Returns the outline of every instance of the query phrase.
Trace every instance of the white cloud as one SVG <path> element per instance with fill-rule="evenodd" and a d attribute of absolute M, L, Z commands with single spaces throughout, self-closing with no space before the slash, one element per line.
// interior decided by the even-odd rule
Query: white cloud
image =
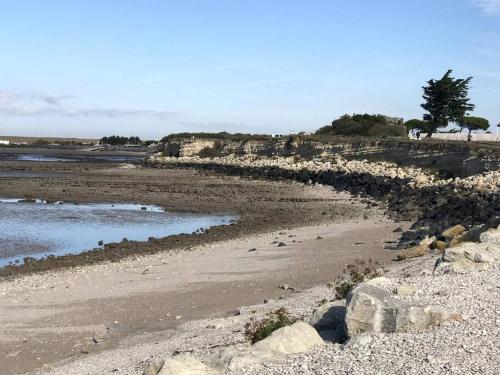
<path fill-rule="evenodd" d="M 164 118 L 168 118 L 179 114 L 173 111 L 134 109 L 100 108 L 74 108 L 63 106 L 63 101 L 74 97 L 67 95 L 49 95 L 37 92 L 18 93 L 0 90 L 0 114 L 23 116 L 51 115 L 71 117 L 105 117 L 112 118 L 136 116 L 146 116 Z"/>
<path fill-rule="evenodd" d="M 500 14 L 500 0 L 472 0 L 474 4 L 478 7 L 486 14 L 491 15 L 495 15 Z"/>

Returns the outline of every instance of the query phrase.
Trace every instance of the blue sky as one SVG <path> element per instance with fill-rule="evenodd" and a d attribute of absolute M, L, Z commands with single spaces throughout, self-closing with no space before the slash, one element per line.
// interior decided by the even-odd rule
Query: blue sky
<path fill-rule="evenodd" d="M 474 114 L 486 117 L 494 124 L 500 123 L 500 0 L 223 0 L 143 1 L 124 0 L 20 1 L 0 0 L 0 135 L 44 135 L 98 137 L 115 133 L 153 138 L 180 131 L 221 131 L 261 133 L 281 133 L 316 129 L 342 114 L 358 112 L 379 113 L 408 118 L 421 117 L 421 87 L 429 78 L 438 78 L 450 67 L 458 77 L 474 76 L 470 96 L 477 107 Z"/>

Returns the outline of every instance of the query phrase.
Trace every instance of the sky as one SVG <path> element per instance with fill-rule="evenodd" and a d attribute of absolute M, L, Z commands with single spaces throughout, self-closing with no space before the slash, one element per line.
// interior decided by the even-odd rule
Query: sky
<path fill-rule="evenodd" d="M 474 115 L 485 117 L 494 125 L 500 122 L 500 0 L 173 0 L 16 0 L 0 0 L 0 135 L 99 137 L 114 134 L 155 139 L 174 132 L 191 131 L 221 131 L 255 133 L 285 133 L 316 130 L 344 113 L 377 113 L 406 118 L 421 118 L 422 87 L 430 78 L 439 78 L 450 68 L 456 77 L 474 76 L 469 96 L 476 107 Z"/>

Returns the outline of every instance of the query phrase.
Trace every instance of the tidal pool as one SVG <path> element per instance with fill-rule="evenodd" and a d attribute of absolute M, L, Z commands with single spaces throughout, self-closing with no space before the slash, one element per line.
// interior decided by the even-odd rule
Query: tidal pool
<path fill-rule="evenodd" d="M 174 234 L 189 233 L 213 226 L 229 224 L 238 217 L 231 215 L 212 215 L 166 212 L 159 206 L 128 204 L 95 204 L 47 203 L 41 200 L 34 202 L 24 202 L 18 199 L 0 199 L 0 266 L 11 263 L 20 263 L 25 256 L 39 258 L 49 255 L 61 255 L 79 252 L 99 247 L 100 240 L 104 243 L 119 242 L 125 238 L 129 240 L 143 241 L 151 237 L 159 238 Z"/>

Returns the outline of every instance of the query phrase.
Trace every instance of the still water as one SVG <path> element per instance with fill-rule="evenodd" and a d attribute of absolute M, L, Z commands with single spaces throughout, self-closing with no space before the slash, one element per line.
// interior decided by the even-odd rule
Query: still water
<path fill-rule="evenodd" d="M 99 240 L 105 243 L 119 242 L 126 238 L 130 240 L 144 241 L 151 237 L 159 238 L 174 234 L 189 233 L 212 226 L 228 224 L 237 218 L 233 215 L 210 215 L 166 212 L 161 207 L 155 206 L 128 204 L 50 204 L 42 201 L 32 202 L 22 202 L 16 199 L 0 199 L 0 266 L 13 262 L 20 262 L 25 255 L 39 258 L 49 255 L 61 255 L 71 253 L 76 253 L 98 247 Z"/>
<path fill-rule="evenodd" d="M 43 162 L 115 162 L 134 162 L 142 160 L 144 156 L 111 155 L 102 155 L 97 153 L 92 155 L 69 154 L 65 155 L 39 154 L 0 153 L 0 160 L 11 161 Z"/>

